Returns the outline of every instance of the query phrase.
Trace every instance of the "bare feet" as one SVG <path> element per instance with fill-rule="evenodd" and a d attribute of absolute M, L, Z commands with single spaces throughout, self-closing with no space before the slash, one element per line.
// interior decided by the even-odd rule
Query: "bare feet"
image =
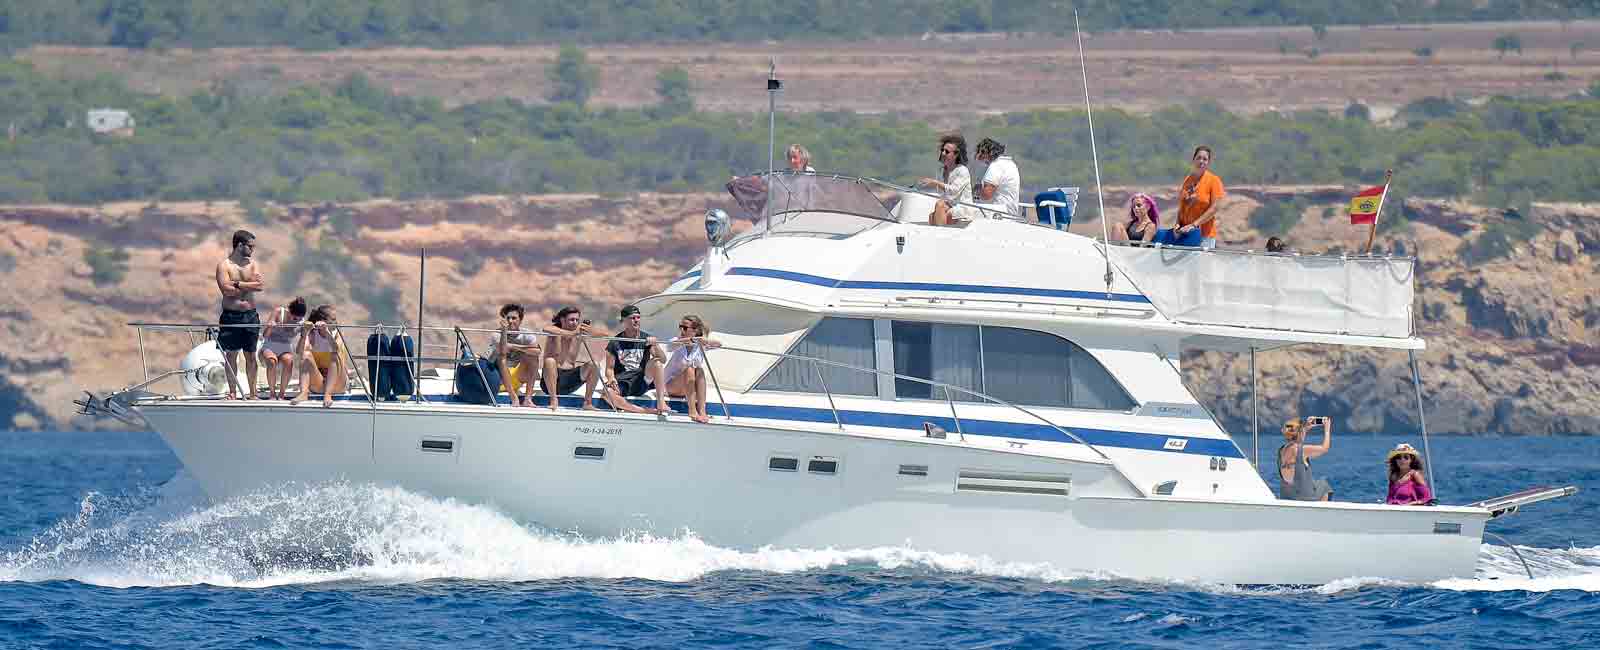
<path fill-rule="evenodd" d="M 300 402 L 305 400 L 307 396 L 305 394 L 301 394 L 289 400 L 289 405 L 296 405 Z"/>
<path fill-rule="evenodd" d="M 594 411 L 598 410 L 591 400 L 585 400 L 582 406 L 582 409 L 588 411 Z"/>
<path fill-rule="evenodd" d="M 710 422 L 710 418 L 706 416 L 697 414 L 691 414 L 690 417 L 691 420 L 697 423 L 705 424 Z"/>
<path fill-rule="evenodd" d="M 229 400 L 233 400 L 237 399 L 237 395 L 231 391 L 225 395 L 221 398 L 226 401 Z"/>

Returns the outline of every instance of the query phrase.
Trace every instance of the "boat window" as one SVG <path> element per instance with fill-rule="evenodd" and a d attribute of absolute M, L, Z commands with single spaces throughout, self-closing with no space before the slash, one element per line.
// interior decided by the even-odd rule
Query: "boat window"
<path fill-rule="evenodd" d="M 985 327 L 983 333 L 985 364 L 985 392 L 1000 399 L 1019 404 L 1064 407 L 1069 405 L 1070 382 L 1066 381 L 1073 347 L 1063 339 L 1041 332 L 999 327 Z"/>
<path fill-rule="evenodd" d="M 863 368 L 875 369 L 873 325 L 870 319 L 830 318 L 823 319 L 790 350 L 790 354 L 847 364 Z M 877 379 L 872 373 L 792 358 L 784 358 L 757 384 L 756 389 L 796 392 L 823 393 L 823 386 L 817 381 L 819 369 L 829 392 L 837 394 L 877 396 Z"/>
<path fill-rule="evenodd" d="M 1128 410 L 1135 406 L 1133 401 L 1099 362 L 1085 350 L 1069 341 L 1047 333 L 1013 328 L 985 326 L 982 331 L 986 394 L 1017 404 L 1112 410 Z"/>
<path fill-rule="evenodd" d="M 1094 357 L 1074 343 L 1047 333 L 1017 328 L 894 321 L 892 327 L 895 372 L 977 391 L 1014 404 L 1108 410 L 1129 410 L 1136 404 Z M 943 391 L 931 385 L 898 378 L 895 383 L 896 397 L 944 400 Z M 959 401 L 983 401 L 976 397 L 955 393 L 952 398 Z"/>
<path fill-rule="evenodd" d="M 979 334 L 977 326 L 901 321 L 891 323 L 895 370 L 897 374 L 915 377 L 981 392 L 982 360 L 979 345 Z M 944 391 L 929 384 L 897 378 L 895 382 L 896 396 L 905 398 L 945 400 Z M 978 397 L 952 390 L 950 398 L 956 401 L 981 401 Z"/>

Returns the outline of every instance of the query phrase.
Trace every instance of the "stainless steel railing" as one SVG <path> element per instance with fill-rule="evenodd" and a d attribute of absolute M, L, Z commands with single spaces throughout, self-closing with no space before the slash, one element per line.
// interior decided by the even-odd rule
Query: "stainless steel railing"
<path fill-rule="evenodd" d="M 836 401 L 821 372 L 822 365 L 926 385 L 941 391 L 950 410 L 957 434 L 964 439 L 964 431 L 954 395 L 959 394 L 973 398 L 978 402 L 1006 407 L 1047 426 L 1069 439 L 1083 445 L 1104 460 L 1111 460 L 1105 453 L 1069 429 L 1060 426 L 1033 410 L 981 392 L 946 383 L 884 370 L 790 353 L 720 345 L 714 348 L 732 353 L 756 355 L 776 360 L 793 359 L 810 365 L 819 382 L 836 426 L 841 430 L 847 430 Z M 413 375 L 414 386 L 422 373 L 422 366 L 431 363 L 448 363 L 453 367 L 461 360 L 457 357 L 430 357 L 422 354 L 422 343 L 418 341 L 418 356 L 409 358 L 380 355 L 352 355 L 348 345 L 341 345 L 345 352 L 345 357 L 372 406 L 376 408 L 376 396 L 370 388 L 372 384 L 362 373 L 355 359 L 405 362 L 408 367 L 415 362 L 419 366 Z M 145 368 L 144 331 L 163 332 L 208 333 L 222 327 L 261 328 L 261 325 L 178 324 L 134 322 L 128 324 L 139 331 L 141 363 Z M 463 344 L 466 333 L 497 334 L 501 329 L 432 326 L 423 328 L 405 327 L 408 331 L 435 332 L 457 335 L 457 346 Z M 716 376 L 710 355 L 701 353 L 708 381 L 717 395 L 724 418 L 732 420 L 731 410 Z M 586 343 L 581 344 L 589 361 L 595 364 L 597 372 L 604 372 L 599 360 L 595 359 L 589 341 L 617 341 L 646 342 L 642 339 L 614 336 L 576 335 Z M 389 325 L 339 324 L 334 328 L 336 332 L 345 329 L 372 331 L 397 328 Z M 531 330 L 531 334 L 542 341 L 560 335 Z M 658 343 L 672 343 L 657 339 Z"/>

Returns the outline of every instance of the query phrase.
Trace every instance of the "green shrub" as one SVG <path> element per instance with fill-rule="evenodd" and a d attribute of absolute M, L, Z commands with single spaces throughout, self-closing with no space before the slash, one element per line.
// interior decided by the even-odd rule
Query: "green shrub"
<path fill-rule="evenodd" d="M 91 270 L 91 279 L 96 286 L 115 286 L 120 284 L 124 279 L 128 270 L 129 253 L 122 246 L 92 246 L 84 251 L 84 260 Z"/>
<path fill-rule="evenodd" d="M 1508 257 L 1514 252 L 1516 246 L 1531 239 L 1543 230 L 1540 226 L 1523 218 L 1508 215 L 1504 220 L 1491 223 L 1476 237 L 1461 244 L 1457 251 L 1458 255 L 1468 264 L 1481 264 Z"/>
<path fill-rule="evenodd" d="M 1283 235 L 1299 223 L 1307 206 L 1300 198 L 1288 201 L 1267 201 L 1252 211 L 1248 218 L 1250 226 L 1266 236 Z"/>

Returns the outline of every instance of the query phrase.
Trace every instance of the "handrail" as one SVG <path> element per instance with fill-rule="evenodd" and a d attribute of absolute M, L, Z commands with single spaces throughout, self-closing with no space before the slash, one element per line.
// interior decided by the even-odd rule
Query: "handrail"
<path fill-rule="evenodd" d="M 1110 457 L 1080 436 L 1027 408 L 990 395 L 951 384 L 874 368 L 869 368 L 841 362 L 789 353 L 721 345 L 717 349 L 784 359 L 792 359 L 923 384 L 944 389 L 953 416 L 956 416 L 956 407 L 951 392 L 956 392 L 1018 411 L 1044 424 L 1073 441 L 1083 445 L 1104 460 L 1111 461 Z M 213 324 L 181 324 L 132 322 L 127 325 L 139 328 L 157 328 L 169 331 L 199 331 L 220 326 Z M 466 332 L 498 333 L 499 329 L 452 327 L 425 327 L 423 331 L 445 331 L 460 334 Z M 647 339 L 586 334 L 579 334 L 580 339 L 615 341 L 646 342 Z M 714 375 L 709 368 L 709 355 L 706 354 L 709 377 L 727 414 L 727 402 Z M 339 324 L 340 328 L 373 329 L 377 325 Z M 831 391 L 825 390 L 836 420 L 842 424 L 842 420 L 833 404 Z M 532 331 L 535 336 L 559 336 L 539 331 Z M 229 325 L 226 327 L 260 327 L 260 325 Z"/>
<path fill-rule="evenodd" d="M 1262 250 L 1222 248 L 1204 249 L 1195 247 L 1135 242 L 1107 241 L 1107 245 L 1134 248 L 1159 248 L 1172 250 L 1259 256 L 1341 259 L 1379 259 L 1416 261 L 1414 256 L 1342 254 L 1320 254 L 1293 252 L 1271 253 Z M 796 172 L 788 170 L 771 172 L 775 177 L 804 177 L 860 183 L 898 192 L 910 193 L 945 200 L 943 194 L 913 186 L 907 186 L 877 178 L 834 173 Z M 846 212 L 835 209 L 805 207 L 798 209 L 786 209 L 774 211 L 773 215 L 807 212 L 824 212 L 847 215 L 873 221 L 894 221 L 875 215 Z M 996 219 L 1015 221 L 1025 224 L 1055 230 L 1050 224 L 1040 223 L 1035 219 L 1028 219 L 1020 214 Z M 953 206 L 964 206 L 994 213 L 994 204 L 981 204 L 976 202 L 951 201 Z M 900 223 L 914 224 L 919 222 L 901 220 Z M 1032 205 L 1020 201 L 1018 205 Z"/>
<path fill-rule="evenodd" d="M 948 395 L 948 391 L 954 391 L 1011 408 L 1036 419 L 1072 440 L 1091 450 L 1103 459 L 1110 461 L 1109 456 L 1081 437 L 1028 409 L 996 397 L 950 384 L 878 369 L 813 357 L 722 345 L 719 349 L 775 357 L 782 359 L 789 358 L 823 364 L 876 375 L 906 380 L 931 386 L 944 388 L 947 392 L 947 399 L 951 404 L 954 411 L 954 402 Z"/>

